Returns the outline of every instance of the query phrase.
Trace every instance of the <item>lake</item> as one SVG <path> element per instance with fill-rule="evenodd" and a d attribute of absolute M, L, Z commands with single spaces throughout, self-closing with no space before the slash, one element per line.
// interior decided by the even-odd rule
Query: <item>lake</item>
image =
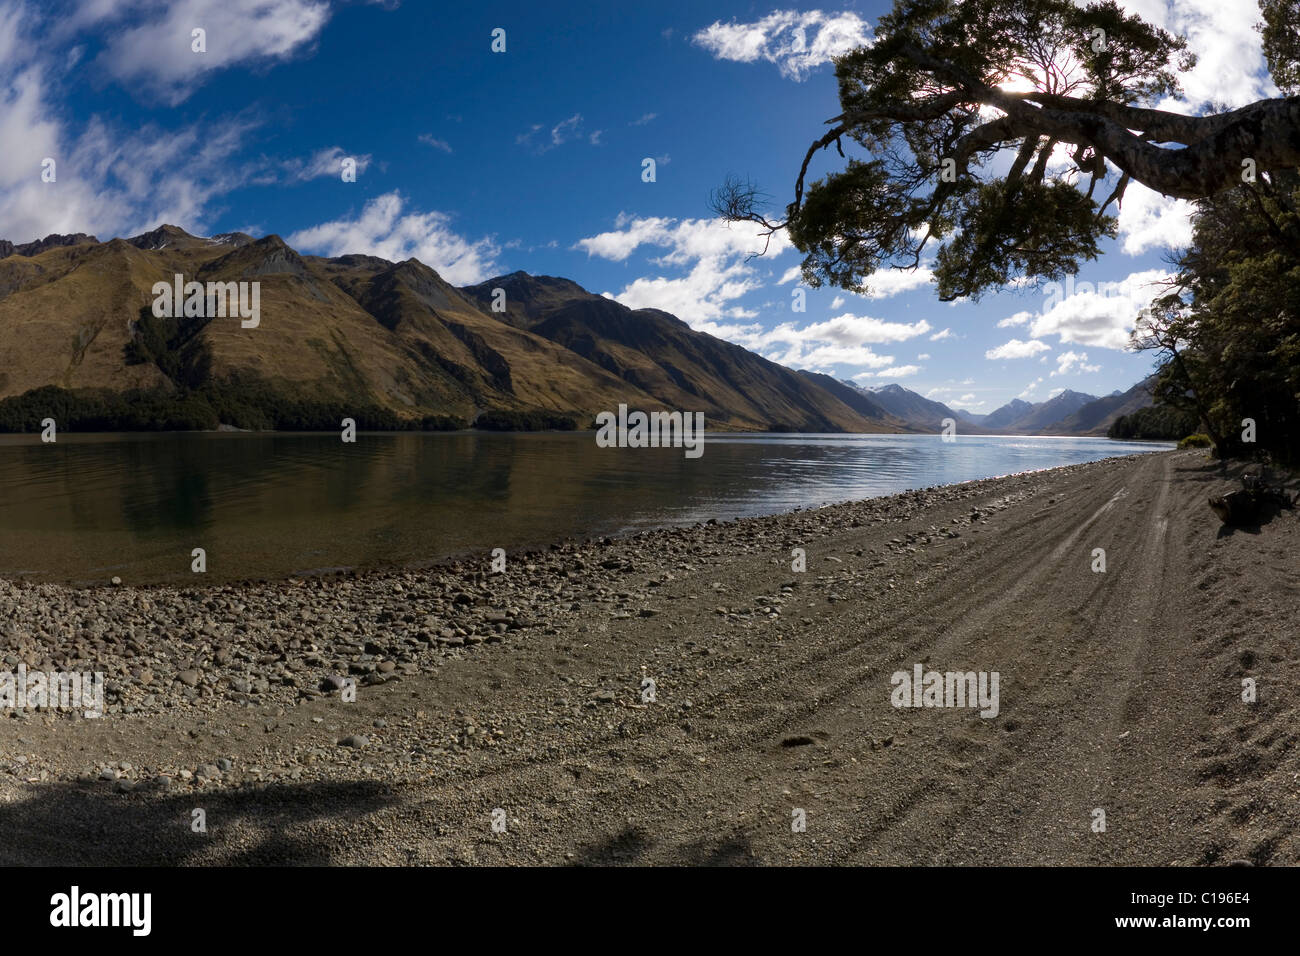
<path fill-rule="evenodd" d="M 563 538 L 613 535 L 646 528 L 763 514 L 1166 448 L 1171 445 L 1090 438 L 960 436 L 950 443 L 935 435 L 707 435 L 702 457 L 688 460 L 680 449 L 599 448 L 592 433 L 362 433 L 355 444 L 344 444 L 337 435 L 200 433 L 60 435 L 56 444 L 42 444 L 38 435 L 0 435 L 0 576 L 85 583 L 121 576 L 126 583 L 193 582 L 191 551 L 203 547 L 207 556 L 206 582 L 282 577 L 339 568 L 429 563 L 448 556 L 545 545 Z"/>

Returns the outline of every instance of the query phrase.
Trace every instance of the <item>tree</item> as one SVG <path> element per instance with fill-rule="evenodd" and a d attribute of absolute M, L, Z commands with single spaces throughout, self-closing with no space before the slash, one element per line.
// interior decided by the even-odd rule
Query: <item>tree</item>
<path fill-rule="evenodd" d="M 1133 334 L 1134 348 L 1157 350 L 1165 360 L 1155 390 L 1157 401 L 1170 406 L 1195 409 L 1222 456 L 1265 450 L 1282 462 L 1300 463 L 1300 174 L 1288 170 L 1197 202 L 1192 244 L 1173 259 L 1178 270 L 1167 292 L 1155 300 L 1139 319 Z M 1254 446 L 1242 441 L 1243 423 L 1247 418 L 1256 422 Z"/>
<path fill-rule="evenodd" d="M 1183 40 L 1126 13 L 1112 0 L 1077 6 L 1069 0 L 897 0 L 891 13 L 879 19 L 874 45 L 849 52 L 835 61 L 842 111 L 807 151 L 784 220 L 767 219 L 756 186 L 732 178 L 713 195 L 713 207 L 725 220 L 757 222 L 770 233 L 783 227 L 801 253 L 804 281 L 861 292 L 880 268 L 915 269 L 930 243 L 937 243 L 934 268 L 940 300 L 972 297 L 1020 277 L 1059 279 L 1099 253 L 1099 241 L 1116 233 L 1111 210 L 1134 180 L 1168 196 L 1199 200 L 1241 186 L 1246 165 L 1260 178 L 1300 166 L 1300 96 L 1291 95 L 1209 115 L 1187 116 L 1158 109 L 1153 104 L 1180 91 L 1177 74 L 1196 63 Z M 1261 34 L 1271 69 L 1283 90 L 1293 90 L 1300 75 L 1300 0 L 1262 0 Z M 845 168 L 805 185 L 813 156 L 833 145 L 846 160 Z M 845 138 L 865 149 L 866 159 L 844 155 Z"/>

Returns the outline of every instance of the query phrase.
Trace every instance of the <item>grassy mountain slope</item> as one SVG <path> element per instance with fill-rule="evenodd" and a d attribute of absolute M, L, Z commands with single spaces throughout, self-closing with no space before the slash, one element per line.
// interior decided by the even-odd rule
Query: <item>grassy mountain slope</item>
<path fill-rule="evenodd" d="M 52 385 L 114 404 L 194 402 L 199 422 L 229 421 L 249 427 L 315 427 L 353 409 L 387 423 L 449 417 L 467 424 L 485 413 L 499 421 L 588 423 L 597 412 L 625 403 L 638 408 L 703 411 L 715 428 L 819 431 L 891 431 L 899 426 L 870 403 L 848 402 L 819 383 L 653 309 L 632 310 L 562 279 L 517 274 L 459 291 L 418 260 L 395 263 L 365 255 L 325 258 L 300 255 L 275 234 L 255 240 L 239 233 L 203 238 L 166 224 L 139 236 L 102 243 L 89 236 L 56 237 L 0 248 L 0 401 Z M 239 317 L 156 318 L 151 311 L 155 282 L 171 282 L 177 273 L 187 281 L 260 283 L 260 325 L 243 329 Z M 0 422 L 30 426 L 44 393 Z M 506 286 L 508 310 L 494 313 L 483 289 Z M 98 420 L 114 415 L 99 407 Z"/>
<path fill-rule="evenodd" d="M 566 279 L 531 276 L 518 272 L 466 288 L 464 292 L 490 313 L 497 289 L 504 290 L 505 313 L 496 313 L 505 323 L 534 332 L 582 356 L 670 407 L 705 412 L 708 419 L 739 430 L 844 431 L 891 431 L 898 424 L 858 411 L 811 379 L 728 342 L 694 330 L 673 315 L 654 309 L 634 310 L 605 297 L 591 294 Z"/>

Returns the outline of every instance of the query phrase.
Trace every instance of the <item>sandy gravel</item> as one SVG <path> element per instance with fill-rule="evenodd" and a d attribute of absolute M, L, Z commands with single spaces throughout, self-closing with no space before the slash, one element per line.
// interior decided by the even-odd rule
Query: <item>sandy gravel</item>
<path fill-rule="evenodd" d="M 0 711 L 0 863 L 666 864 L 1298 864 L 1300 857 L 1298 512 L 1285 512 L 1257 529 L 1222 530 L 1204 502 L 1233 478 L 1198 452 L 1161 452 L 788 514 L 513 555 L 503 576 L 482 564 L 216 589 L 65 588 L 0 582 L 0 667 L 55 665 L 105 671 L 112 691 L 106 716 L 94 721 L 63 712 Z M 970 708 L 894 708 L 891 674 L 924 670 L 999 672 L 999 714 L 986 719 Z M 1256 680 L 1258 701 L 1242 702 L 1242 678 Z M 342 700 L 343 678 L 358 682 L 355 703 Z M 792 571 L 793 548 L 806 550 L 806 572 Z M 1093 572 L 1095 548 L 1105 549 L 1106 572 Z M 206 833 L 192 828 L 196 808 L 206 814 Z"/>

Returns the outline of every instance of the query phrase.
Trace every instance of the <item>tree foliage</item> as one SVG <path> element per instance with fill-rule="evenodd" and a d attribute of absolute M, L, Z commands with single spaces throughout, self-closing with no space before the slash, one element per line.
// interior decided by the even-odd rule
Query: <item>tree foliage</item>
<path fill-rule="evenodd" d="M 1178 441 L 1192 434 L 1197 427 L 1198 419 L 1195 413 L 1182 409 L 1158 405 L 1139 409 L 1131 414 L 1119 416 L 1108 429 L 1107 437 L 1120 440 Z"/>
<path fill-rule="evenodd" d="M 940 300 L 972 297 L 1020 277 L 1059 279 L 1099 254 L 1099 243 L 1116 232 L 1111 210 L 1134 180 L 1173 197 L 1200 198 L 1238 185 L 1246 157 L 1264 172 L 1300 165 L 1300 97 L 1282 98 L 1208 116 L 1187 116 L 1158 109 L 1152 104 L 1180 92 L 1178 74 L 1196 63 L 1184 40 L 1123 11 L 1113 0 L 1077 5 L 1069 0 L 897 0 L 891 13 L 879 19 L 875 43 L 836 59 L 841 113 L 827 122 L 833 127 L 809 147 L 783 221 L 768 220 L 755 186 L 732 179 L 715 193 L 713 207 L 726 219 L 753 221 L 772 231 L 785 227 L 800 252 L 805 282 L 867 292 L 870 275 L 883 268 L 915 268 L 932 251 Z M 1271 56 L 1294 69 L 1295 36 L 1287 31 L 1297 0 L 1265 0 L 1265 28 L 1272 31 Z M 804 187 L 813 156 L 834 144 L 847 164 Z M 866 157 L 845 155 L 844 140 L 861 147 Z"/>
<path fill-rule="evenodd" d="M 579 414 L 541 411 L 485 411 L 472 425 L 468 420 L 452 415 L 401 416 L 392 410 L 372 403 L 335 401 L 295 397 L 256 377 L 207 381 L 196 389 L 113 390 L 66 390 L 52 385 L 0 400 L 0 432 L 40 432 L 42 419 L 53 418 L 62 431 L 159 431 L 212 430 L 223 424 L 247 430 L 338 431 L 342 418 L 353 418 L 361 430 L 390 431 L 447 431 L 473 427 L 492 431 L 574 430 Z"/>
<path fill-rule="evenodd" d="M 1300 0 L 1261 0 L 1260 5 L 1262 16 L 1260 27 L 1263 48 L 1270 72 L 1276 85 L 1284 92 L 1292 94 L 1300 92 Z"/>
<path fill-rule="evenodd" d="M 714 194 L 714 209 L 727 220 L 756 222 L 770 232 L 785 228 L 801 253 L 804 282 L 867 293 L 872 275 L 882 269 L 915 269 L 931 255 L 940 300 L 974 297 L 1020 278 L 1057 280 L 1099 254 L 1101 240 L 1116 233 L 1112 211 L 1132 182 L 1196 203 L 1193 245 L 1174 256 L 1178 274 L 1134 329 L 1134 347 L 1159 352 L 1158 408 L 1116 422 L 1115 437 L 1173 438 L 1199 420 L 1222 455 L 1263 452 L 1295 464 L 1300 455 L 1300 94 L 1300 0 L 1260 0 L 1260 42 L 1273 79 L 1285 96 L 1194 117 L 1157 109 L 1159 100 L 1179 95 L 1179 74 L 1196 63 L 1184 40 L 1127 13 L 1111 0 L 896 0 L 893 10 L 878 22 L 875 43 L 836 59 L 841 111 L 806 152 L 784 220 L 767 219 L 758 187 L 732 179 Z M 833 145 L 845 161 L 843 166 L 806 185 L 812 159 Z"/>
<path fill-rule="evenodd" d="M 1197 203 L 1192 244 L 1176 258 L 1178 271 L 1169 291 L 1155 300 L 1139 320 L 1132 339 L 1136 348 L 1157 350 L 1164 362 L 1155 393 L 1158 401 L 1173 407 L 1194 410 L 1223 455 L 1247 455 L 1262 450 L 1281 461 L 1300 464 L 1300 175 L 1291 170 L 1262 178 L 1254 185 L 1216 195 Z M 1248 419 L 1254 422 L 1254 443 L 1245 441 Z"/>

